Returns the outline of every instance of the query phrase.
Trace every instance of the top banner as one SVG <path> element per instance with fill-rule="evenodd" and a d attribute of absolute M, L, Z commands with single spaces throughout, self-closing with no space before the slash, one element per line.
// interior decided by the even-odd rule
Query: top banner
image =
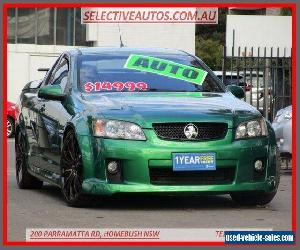
<path fill-rule="evenodd" d="M 81 24 L 98 23 L 186 23 L 209 24 L 218 24 L 218 8 L 169 8 L 165 7 L 161 8 L 145 8 L 139 7 L 135 8 L 81 8 Z"/>

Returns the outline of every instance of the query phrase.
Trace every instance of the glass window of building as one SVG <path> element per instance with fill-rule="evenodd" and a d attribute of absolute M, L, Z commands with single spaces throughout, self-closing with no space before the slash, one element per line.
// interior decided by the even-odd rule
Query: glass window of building
<path fill-rule="evenodd" d="M 54 44 L 54 8 L 38 8 L 37 11 L 37 44 L 44 45 L 49 45 Z"/>
<path fill-rule="evenodd" d="M 27 8 L 18 8 L 17 11 L 18 15 L 17 32 L 17 43 L 34 44 L 35 44 L 36 24 L 36 16 L 35 9 Z"/>
<path fill-rule="evenodd" d="M 7 42 L 10 43 L 15 43 L 15 33 L 16 19 L 15 8 L 9 8 L 7 14 L 7 33 Z"/>
<path fill-rule="evenodd" d="M 93 44 L 86 41 L 86 25 L 81 23 L 81 8 L 9 8 L 7 15 L 7 43 L 23 43 L 27 44 L 50 45 L 84 46 L 90 46 Z"/>
<path fill-rule="evenodd" d="M 86 26 L 85 24 L 81 24 L 81 10 L 80 8 L 76 8 L 75 21 L 75 45 L 78 46 L 88 46 L 88 44 L 86 40 Z"/>
<path fill-rule="evenodd" d="M 73 41 L 74 21 L 74 12 L 73 8 L 57 8 L 56 32 L 56 44 L 59 45 L 67 45 L 71 46 L 73 45 Z"/>

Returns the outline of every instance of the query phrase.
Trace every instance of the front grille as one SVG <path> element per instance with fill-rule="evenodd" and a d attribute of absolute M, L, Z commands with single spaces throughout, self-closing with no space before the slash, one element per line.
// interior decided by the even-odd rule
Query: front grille
<path fill-rule="evenodd" d="M 229 168 L 220 168 L 215 170 L 207 171 L 176 171 L 176 172 L 171 169 L 155 168 L 149 168 L 150 176 L 150 180 L 151 184 L 156 185 L 214 185 L 229 184 L 234 181 L 235 171 L 234 166 Z"/>
<path fill-rule="evenodd" d="M 190 123 L 157 123 L 153 124 L 153 127 L 156 134 L 160 139 L 171 140 L 194 140 L 198 141 L 209 140 L 214 140 L 223 139 L 226 135 L 228 127 L 229 126 L 225 123 L 214 123 L 198 122 L 194 122 L 196 123 L 191 123 L 196 126 L 198 130 L 198 135 L 193 139 L 188 139 L 184 132 L 185 127 Z"/>

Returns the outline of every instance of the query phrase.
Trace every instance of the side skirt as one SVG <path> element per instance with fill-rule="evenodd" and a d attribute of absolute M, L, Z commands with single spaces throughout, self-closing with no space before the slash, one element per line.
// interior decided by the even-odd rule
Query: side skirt
<path fill-rule="evenodd" d="M 46 170 L 41 168 L 35 167 L 30 167 L 29 169 L 28 167 L 28 172 L 32 175 L 40 180 L 47 182 L 56 186 L 61 187 L 61 179 L 60 181 L 61 176 L 57 174 Z"/>

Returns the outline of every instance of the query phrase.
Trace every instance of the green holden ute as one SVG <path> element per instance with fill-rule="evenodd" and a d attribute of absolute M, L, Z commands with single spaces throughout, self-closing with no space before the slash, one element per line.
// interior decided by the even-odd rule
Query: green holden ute
<path fill-rule="evenodd" d="M 269 203 L 276 194 L 279 183 L 279 175 L 278 154 L 274 132 L 269 123 L 256 109 L 241 100 L 244 96 L 243 89 L 237 86 L 225 86 L 199 58 L 179 50 L 128 48 L 88 48 L 72 49 L 62 53 L 42 81 L 28 82 L 22 91 L 16 109 L 16 177 L 19 188 L 41 188 L 45 181 L 60 187 L 67 204 L 74 206 L 83 205 L 88 194 L 97 195 L 111 195 L 119 193 L 193 194 L 197 193 L 230 194 L 233 200 L 241 204 L 252 205 Z"/>

